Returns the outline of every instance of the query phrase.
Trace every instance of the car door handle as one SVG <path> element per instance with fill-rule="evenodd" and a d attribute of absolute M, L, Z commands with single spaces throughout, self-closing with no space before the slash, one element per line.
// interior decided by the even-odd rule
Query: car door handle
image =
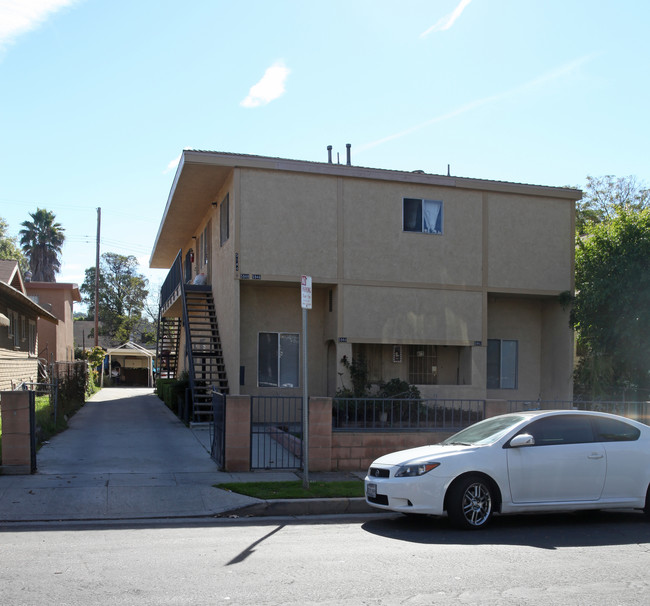
<path fill-rule="evenodd" d="M 605 456 L 601 453 L 593 453 L 587 457 L 590 459 L 601 459 Z"/>

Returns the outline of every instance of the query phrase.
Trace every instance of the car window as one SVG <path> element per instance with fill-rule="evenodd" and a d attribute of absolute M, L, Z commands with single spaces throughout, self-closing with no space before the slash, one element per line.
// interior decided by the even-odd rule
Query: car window
<path fill-rule="evenodd" d="M 583 443 L 594 442 L 594 437 L 590 420 L 587 416 L 558 415 L 556 416 L 546 417 L 533 422 L 518 433 L 526 433 L 530 434 L 534 437 L 536 446 L 540 446 Z"/>
<path fill-rule="evenodd" d="M 625 441 L 633 441 L 638 439 L 640 435 L 639 429 L 627 423 L 614 419 L 603 417 L 594 417 L 595 433 L 596 441 L 604 442 Z"/>
<path fill-rule="evenodd" d="M 485 445 L 494 443 L 510 430 L 510 428 L 520 422 L 525 418 L 523 415 L 509 414 L 486 419 L 473 425 L 442 441 L 441 444 L 445 445 L 458 444 Z"/>

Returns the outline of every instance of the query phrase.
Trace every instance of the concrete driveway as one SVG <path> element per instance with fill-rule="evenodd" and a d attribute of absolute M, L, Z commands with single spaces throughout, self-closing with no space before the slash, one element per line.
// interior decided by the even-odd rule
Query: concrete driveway
<path fill-rule="evenodd" d="M 56 436 L 37 452 L 37 474 L 25 476 L 0 476 L 0 521 L 107 519 L 210 516 L 253 504 L 258 500 L 214 488 L 216 483 L 241 480 L 237 474 L 219 472 L 209 453 L 209 430 L 205 428 L 193 431 L 184 425 L 149 388 L 104 388 L 90 399 L 69 421 L 69 429 Z"/>

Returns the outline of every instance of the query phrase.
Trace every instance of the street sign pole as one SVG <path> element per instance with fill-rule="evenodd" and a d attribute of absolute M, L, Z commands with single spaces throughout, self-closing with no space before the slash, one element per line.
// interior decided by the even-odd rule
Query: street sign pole
<path fill-rule="evenodd" d="M 303 488 L 309 489 L 309 410 L 308 387 L 308 310 L 312 308 L 312 280 L 310 276 L 303 275 L 301 278 L 301 294 L 302 322 L 303 344 L 302 343 L 303 361 L 303 403 L 302 410 L 303 438 L 302 442 L 303 448 Z"/>

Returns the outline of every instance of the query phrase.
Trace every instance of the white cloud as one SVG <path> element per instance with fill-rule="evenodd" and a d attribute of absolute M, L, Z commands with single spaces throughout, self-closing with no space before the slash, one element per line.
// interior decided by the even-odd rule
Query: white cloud
<path fill-rule="evenodd" d="M 248 95 L 240 104 L 241 106 L 251 108 L 267 104 L 283 95 L 285 91 L 285 83 L 290 71 L 283 63 L 278 61 L 268 68 L 262 78 L 250 88 Z"/>
<path fill-rule="evenodd" d="M 579 58 L 565 64 L 549 72 L 543 74 L 527 82 L 506 91 L 472 101 L 441 115 L 397 133 L 385 137 L 356 147 L 356 154 L 419 131 L 434 124 L 439 123 L 469 112 L 483 106 L 504 100 L 547 84 L 573 72 L 584 64 L 592 60 L 597 55 L 591 54 Z"/>
<path fill-rule="evenodd" d="M 470 4 L 471 0 L 461 0 L 460 2 L 452 12 L 438 20 L 435 24 L 421 34 L 420 37 L 423 38 L 434 32 L 443 31 L 450 29 L 461 15 L 465 8 Z"/>
<path fill-rule="evenodd" d="M 163 172 L 163 174 L 165 174 L 177 168 L 182 156 L 182 153 L 175 158 L 169 162 L 166 168 Z"/>
<path fill-rule="evenodd" d="M 78 0 L 0 0 L 0 48 L 12 42 L 19 36 L 36 28 L 44 22 L 51 14 L 76 2 Z"/>

